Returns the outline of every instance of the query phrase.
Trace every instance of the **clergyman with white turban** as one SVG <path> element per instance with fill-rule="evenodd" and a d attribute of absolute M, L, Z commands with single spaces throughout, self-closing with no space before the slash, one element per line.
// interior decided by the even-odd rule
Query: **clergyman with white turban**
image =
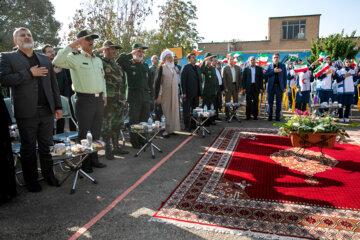
<path fill-rule="evenodd" d="M 155 85 L 155 98 L 157 104 L 161 104 L 162 110 L 165 116 L 166 120 L 166 127 L 163 133 L 163 137 L 167 137 L 175 131 L 180 131 L 179 103 L 178 96 L 178 81 L 177 74 L 175 68 L 173 54 L 170 50 L 167 49 L 162 52 L 161 56 L 161 60 L 164 64 L 158 68 L 156 76 Z"/>

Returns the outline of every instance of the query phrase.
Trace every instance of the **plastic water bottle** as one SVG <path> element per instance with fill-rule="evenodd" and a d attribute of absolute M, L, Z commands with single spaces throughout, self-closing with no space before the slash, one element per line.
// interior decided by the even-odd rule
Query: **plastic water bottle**
<path fill-rule="evenodd" d="M 88 131 L 86 136 L 88 143 L 88 149 L 93 150 L 92 143 L 92 138 L 93 140 L 92 136 L 91 131 Z"/>
<path fill-rule="evenodd" d="M 69 137 L 67 136 L 66 135 L 65 144 L 66 154 L 69 155 L 71 155 L 72 154 L 71 149 L 71 142 Z"/>
<path fill-rule="evenodd" d="M 318 102 L 318 98 L 316 94 L 314 97 L 314 104 L 317 104 Z"/>
<path fill-rule="evenodd" d="M 214 105 L 212 103 L 210 109 L 213 110 L 214 110 Z"/>
<path fill-rule="evenodd" d="M 208 112 L 208 109 L 206 103 L 203 109 L 203 112 L 206 113 Z"/>
<path fill-rule="evenodd" d="M 333 103 L 331 98 L 329 98 L 329 106 L 333 105 L 331 104 Z"/>
<path fill-rule="evenodd" d="M 152 119 L 151 114 L 148 119 L 148 131 L 152 131 L 153 120 Z"/>
<path fill-rule="evenodd" d="M 165 128 L 166 122 L 165 116 L 163 115 L 162 114 L 161 121 L 161 126 L 160 124 L 161 128 Z"/>

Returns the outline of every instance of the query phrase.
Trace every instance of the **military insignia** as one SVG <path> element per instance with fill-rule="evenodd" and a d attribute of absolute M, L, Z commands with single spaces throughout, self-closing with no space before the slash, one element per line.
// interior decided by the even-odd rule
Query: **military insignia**
<path fill-rule="evenodd" d="M 75 50 L 72 52 L 75 56 L 76 55 L 80 54 L 80 51 L 79 50 Z"/>
<path fill-rule="evenodd" d="M 88 65 L 88 63 L 86 62 L 84 62 L 81 64 Z"/>
<path fill-rule="evenodd" d="M 85 57 L 88 58 L 90 56 L 87 54 L 85 54 Z"/>
<path fill-rule="evenodd" d="M 136 72 L 133 72 L 134 77 L 136 74 Z"/>
<path fill-rule="evenodd" d="M 105 72 L 108 73 L 112 72 L 111 71 L 110 68 L 105 68 Z"/>

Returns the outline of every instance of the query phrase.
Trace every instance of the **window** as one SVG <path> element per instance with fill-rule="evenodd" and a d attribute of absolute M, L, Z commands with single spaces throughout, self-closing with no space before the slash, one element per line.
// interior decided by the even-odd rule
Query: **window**
<path fill-rule="evenodd" d="M 282 24 L 282 38 L 283 40 L 300 39 L 305 39 L 306 20 L 300 20 L 296 21 L 283 21 Z"/>

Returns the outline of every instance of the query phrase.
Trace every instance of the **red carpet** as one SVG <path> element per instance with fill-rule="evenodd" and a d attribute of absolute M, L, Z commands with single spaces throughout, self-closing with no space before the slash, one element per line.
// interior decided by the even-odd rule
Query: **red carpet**
<path fill-rule="evenodd" d="M 267 238 L 278 239 L 285 237 L 316 239 L 360 239 L 360 148 L 357 140 L 351 144 L 336 144 L 334 149 L 323 149 L 324 157 L 317 148 L 308 149 L 300 158 L 295 153 L 298 149 L 292 147 L 289 139 L 277 137 L 273 130 L 225 128 L 212 145 L 189 173 L 154 215 L 159 220 L 174 223 L 180 225 Z"/>

